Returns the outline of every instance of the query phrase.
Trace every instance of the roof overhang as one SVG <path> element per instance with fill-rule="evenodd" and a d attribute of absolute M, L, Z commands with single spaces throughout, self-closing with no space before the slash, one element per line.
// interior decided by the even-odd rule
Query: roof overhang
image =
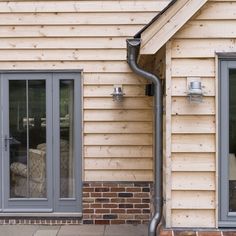
<path fill-rule="evenodd" d="M 140 54 L 154 54 L 170 39 L 171 39 L 174 34 L 194 15 L 208 0 L 177 0 L 174 4 L 170 4 L 170 6 L 166 8 L 166 10 L 159 15 L 152 23 L 141 32 L 141 43 Z"/>

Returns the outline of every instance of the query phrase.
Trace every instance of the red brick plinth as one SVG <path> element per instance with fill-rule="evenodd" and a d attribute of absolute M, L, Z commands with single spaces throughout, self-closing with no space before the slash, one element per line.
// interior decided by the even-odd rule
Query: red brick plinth
<path fill-rule="evenodd" d="M 211 230 L 193 230 L 195 231 L 187 230 L 177 230 L 165 229 L 161 228 L 160 233 L 159 235 L 162 236 L 236 236 L 236 229 L 231 231 Z"/>
<path fill-rule="evenodd" d="M 151 212 L 150 208 L 152 183 L 142 182 L 121 182 L 117 183 L 111 182 L 85 182 L 83 186 L 83 224 L 147 224 L 151 217 Z"/>

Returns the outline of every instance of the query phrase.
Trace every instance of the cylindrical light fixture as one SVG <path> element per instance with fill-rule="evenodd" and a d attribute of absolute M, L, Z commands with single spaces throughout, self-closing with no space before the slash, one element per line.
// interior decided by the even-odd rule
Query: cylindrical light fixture
<path fill-rule="evenodd" d="M 195 103 L 200 103 L 202 102 L 203 94 L 202 86 L 201 81 L 197 80 L 195 81 L 191 81 L 189 84 L 188 93 L 189 101 Z"/>
<path fill-rule="evenodd" d="M 124 92 L 123 94 L 122 87 L 120 86 L 114 86 L 114 90 L 112 94 L 111 94 L 113 98 L 113 101 L 117 102 L 121 102 L 123 101 L 123 97 L 125 94 Z"/>

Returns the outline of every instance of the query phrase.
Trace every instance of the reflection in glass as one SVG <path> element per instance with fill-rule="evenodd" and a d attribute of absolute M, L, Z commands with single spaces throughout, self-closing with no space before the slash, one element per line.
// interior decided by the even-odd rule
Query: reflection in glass
<path fill-rule="evenodd" d="M 10 177 L 10 197 L 22 197 L 26 196 L 27 190 L 26 179 L 27 181 L 28 175 L 26 166 L 27 164 L 27 127 L 24 123 L 25 116 L 27 118 L 26 99 L 26 81 L 16 81 L 12 80 L 14 81 L 9 81 L 9 135 L 13 139 L 9 141 L 10 147 L 10 166 L 11 170 Z M 24 186 L 24 188 L 21 187 Z"/>
<path fill-rule="evenodd" d="M 236 92 L 235 94 L 236 88 L 236 70 L 234 69 L 230 69 L 229 72 L 229 211 L 231 212 L 235 212 L 236 210 Z"/>
<path fill-rule="evenodd" d="M 74 80 L 60 80 L 60 198 L 71 198 L 75 197 L 75 188 L 74 183 L 75 185 L 74 168 L 74 154 L 73 150 L 74 140 L 74 132 L 73 134 L 74 126 L 74 115 L 73 111 L 74 105 Z"/>
<path fill-rule="evenodd" d="M 9 114 L 10 124 L 9 131 L 12 138 L 10 142 L 10 198 L 46 198 L 46 92 L 46 84 L 44 80 L 9 80 Z"/>

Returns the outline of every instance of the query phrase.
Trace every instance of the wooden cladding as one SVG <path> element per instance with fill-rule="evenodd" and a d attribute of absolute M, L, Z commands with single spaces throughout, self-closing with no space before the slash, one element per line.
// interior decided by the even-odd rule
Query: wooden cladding
<path fill-rule="evenodd" d="M 121 1 L 113 0 L 53 1 L 32 1 L 18 0 L 16 1 L 0 1 L 0 70 L 42 70 L 51 69 L 56 70 L 79 69 L 83 70 L 83 93 L 84 165 L 84 180 L 91 181 L 152 181 L 153 135 L 153 103 L 152 98 L 145 97 L 145 85 L 147 81 L 132 73 L 126 61 L 126 39 L 131 37 L 143 27 L 161 10 L 171 1 L 163 0 L 158 1 L 150 0 L 129 0 Z M 113 103 L 111 95 L 114 84 L 121 84 L 126 95 L 123 104 Z"/>
<path fill-rule="evenodd" d="M 159 1 L 158 3 L 154 0 L 145 1 L 141 0 L 135 1 L 118 1 L 114 0 L 98 1 L 94 0 L 86 1 L 63 1 L 65 0 L 50 1 L 45 4 L 45 1 L 38 1 L 26 0 L 18 1 L 14 0 L 7 1 L 0 0 L 0 13 L 12 13 L 10 12 L 18 13 L 48 13 L 61 12 L 66 13 L 64 12 L 71 13 L 77 12 L 79 13 L 84 12 L 88 13 L 101 12 L 109 12 L 107 13 L 114 12 L 146 12 L 161 11 L 166 5 L 170 1 L 166 0 Z"/>
<path fill-rule="evenodd" d="M 166 54 L 168 63 L 166 71 L 167 75 L 166 102 L 167 111 L 166 130 L 169 130 L 169 134 L 166 134 L 170 141 L 166 140 L 166 148 L 168 156 L 166 158 L 166 199 L 167 197 L 166 214 L 170 217 L 166 219 L 168 227 L 217 227 L 218 201 L 218 146 L 217 137 L 218 113 L 217 98 L 218 90 L 217 83 L 218 69 L 216 59 L 217 52 L 225 53 L 235 52 L 236 48 L 235 43 L 236 32 L 234 28 L 236 18 L 235 17 L 236 1 L 224 0 L 209 0 L 172 38 L 168 44 Z M 204 95 L 202 103 L 198 104 L 189 103 L 187 96 L 187 81 L 188 77 L 200 77 L 203 87 Z"/>

